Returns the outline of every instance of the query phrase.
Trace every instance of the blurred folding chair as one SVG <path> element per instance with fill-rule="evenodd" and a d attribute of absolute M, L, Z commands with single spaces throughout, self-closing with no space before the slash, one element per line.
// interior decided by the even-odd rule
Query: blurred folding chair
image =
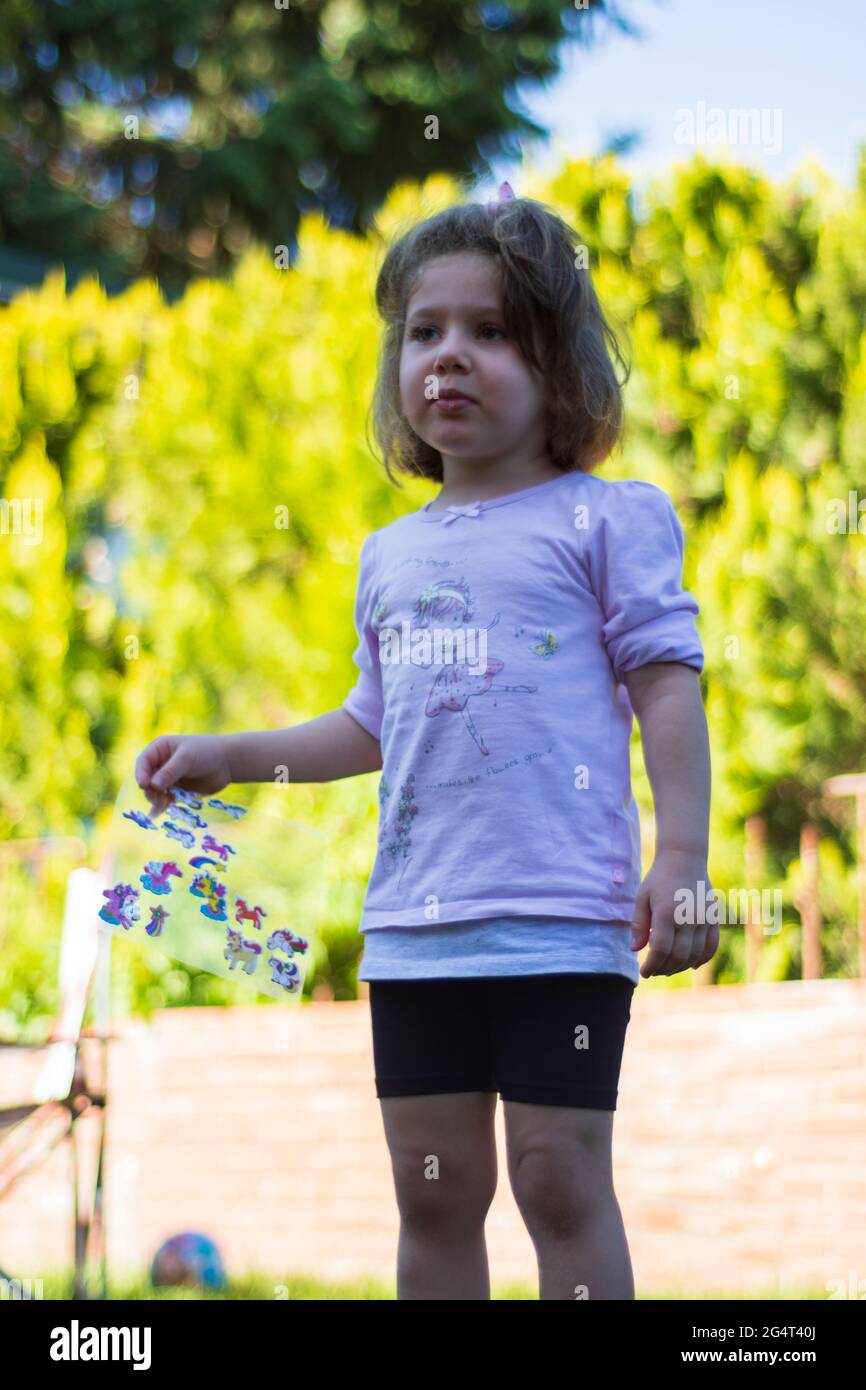
<path fill-rule="evenodd" d="M 74 1236 L 74 1298 L 107 1297 L 103 1211 L 106 1101 L 109 979 L 111 930 L 101 924 L 98 914 L 109 878 L 84 866 L 74 868 L 67 879 L 60 961 L 59 1014 L 48 1041 L 38 1045 L 0 1039 L 0 1065 L 14 1047 L 16 1058 L 25 1053 L 43 1062 L 27 1095 L 15 1096 L 16 1104 L 0 1104 L 0 1201 L 4 1200 L 15 1183 L 41 1163 L 67 1136 L 71 1140 Z M 92 1112 L 98 1135 L 95 1171 L 87 1198 L 84 1202 L 79 1147 L 79 1120 Z M 99 1078 L 92 1082 L 85 1073 L 82 1040 L 98 1039 Z M 85 1030 L 82 1025 L 90 993 L 93 997 L 93 1027 Z M 89 1278 L 88 1261 L 98 1267 L 98 1294 Z M 110 875 L 113 865 L 108 856 L 102 866 Z"/>

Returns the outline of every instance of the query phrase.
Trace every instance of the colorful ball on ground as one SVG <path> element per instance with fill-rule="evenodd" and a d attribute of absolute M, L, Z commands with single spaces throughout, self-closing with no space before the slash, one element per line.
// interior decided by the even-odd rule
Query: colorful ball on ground
<path fill-rule="evenodd" d="M 186 1232 L 169 1237 L 157 1250 L 151 1265 L 151 1282 L 156 1288 L 177 1285 L 198 1286 L 215 1291 L 225 1285 L 225 1271 L 221 1255 L 215 1243 L 210 1237 L 198 1232 Z"/>

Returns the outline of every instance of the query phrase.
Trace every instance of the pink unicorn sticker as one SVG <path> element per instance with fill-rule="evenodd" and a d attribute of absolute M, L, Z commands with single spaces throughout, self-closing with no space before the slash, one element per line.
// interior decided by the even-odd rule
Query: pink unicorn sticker
<path fill-rule="evenodd" d="M 182 872 L 174 861 L 151 861 L 145 864 L 145 870 L 140 876 L 140 882 L 151 892 L 157 895 L 169 894 L 172 890 L 172 885 L 167 881 L 171 877 L 183 878 Z"/>
<path fill-rule="evenodd" d="M 229 853 L 235 856 L 236 852 L 229 843 L 221 844 L 217 843 L 209 833 L 201 839 L 201 849 L 206 852 L 218 855 L 223 862 L 225 862 Z"/>

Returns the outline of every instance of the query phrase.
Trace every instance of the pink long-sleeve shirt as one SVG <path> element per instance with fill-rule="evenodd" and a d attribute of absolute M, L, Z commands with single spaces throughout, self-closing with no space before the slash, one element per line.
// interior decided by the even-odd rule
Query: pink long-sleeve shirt
<path fill-rule="evenodd" d="M 355 612 L 358 678 L 342 707 L 382 744 L 379 841 L 363 907 L 361 930 L 421 927 L 503 917 L 551 917 L 613 924 L 630 921 L 641 876 L 639 817 L 630 782 L 630 748 L 633 714 L 623 676 L 646 663 L 676 661 L 703 670 L 703 653 L 695 622 L 700 607 L 682 585 L 683 531 L 667 494 L 642 481 L 608 481 L 591 473 L 575 472 L 491 500 L 431 510 L 430 504 L 368 535 L 362 548 Z"/>

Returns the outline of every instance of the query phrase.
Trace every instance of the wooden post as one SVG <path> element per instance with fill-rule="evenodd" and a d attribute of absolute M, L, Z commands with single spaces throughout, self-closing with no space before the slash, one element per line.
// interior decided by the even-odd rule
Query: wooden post
<path fill-rule="evenodd" d="M 745 823 L 745 837 L 744 856 L 746 883 L 747 920 L 745 926 L 745 974 L 747 983 L 751 983 L 756 978 L 762 942 L 762 925 L 752 920 L 751 889 L 760 886 L 764 879 L 766 857 L 765 840 L 765 822 L 761 816 L 749 816 Z"/>
<path fill-rule="evenodd" d="M 823 792 L 832 796 L 856 796 L 856 844 L 858 899 L 858 974 L 861 979 L 866 975 L 866 774 L 845 774 L 829 779 L 823 783 Z"/>
<path fill-rule="evenodd" d="M 800 856 L 803 878 L 802 890 L 797 903 L 802 923 L 802 979 L 820 979 L 822 966 L 821 929 L 821 917 L 819 893 L 819 858 L 818 851 L 819 839 L 817 827 L 812 822 L 806 822 L 802 827 L 800 841 Z"/>
<path fill-rule="evenodd" d="M 862 979 L 866 974 L 866 795 L 862 790 L 857 797 L 857 869 L 858 891 L 858 973 Z"/>

